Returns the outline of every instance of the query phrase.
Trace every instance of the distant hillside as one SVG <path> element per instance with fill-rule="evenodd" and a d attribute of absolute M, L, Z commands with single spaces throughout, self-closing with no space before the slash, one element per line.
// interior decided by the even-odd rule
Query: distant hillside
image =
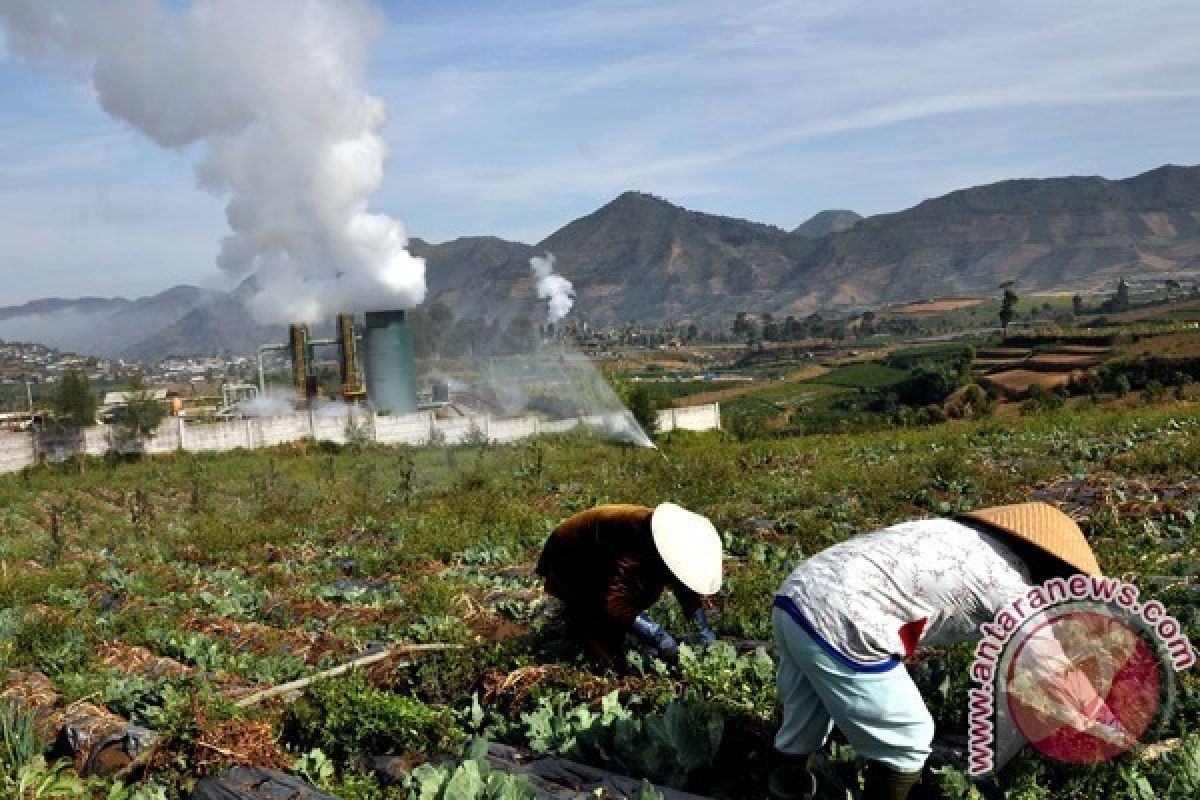
<path fill-rule="evenodd" d="M 579 296 L 571 317 L 598 326 L 656 322 L 726 325 L 739 310 L 800 315 L 827 308 L 860 308 L 936 296 L 995 293 L 1002 282 L 1016 280 L 1019 292 L 1110 290 L 1119 277 L 1149 279 L 1200 275 L 1200 168 L 1167 166 L 1124 180 L 1084 177 L 1008 181 L 953 192 L 899 212 L 862 218 L 850 211 L 824 211 L 791 232 L 769 225 L 683 209 L 651 194 L 628 191 L 594 212 L 569 223 L 535 246 L 489 237 L 466 237 L 438 245 L 414 239 L 411 250 L 427 260 L 428 302 L 442 301 L 459 317 L 508 320 L 519 315 L 541 321 L 545 313 L 530 280 L 528 261 L 533 254 L 554 252 L 560 272 L 572 281 Z M 282 338 L 282 329 L 255 325 L 236 296 L 179 286 L 154 297 L 132 301 L 121 299 L 41 300 L 21 307 L 0 308 L 0 338 L 29 339 L 77 351 L 155 358 L 171 353 L 252 352 L 257 344 Z"/>
<path fill-rule="evenodd" d="M 427 303 L 442 302 L 452 309 L 456 317 L 495 317 L 508 318 L 531 311 L 535 296 L 530 277 L 529 259 L 538 251 L 529 245 L 491 237 L 464 237 L 445 243 L 433 245 L 416 238 L 409 243 L 411 252 L 426 259 Z"/>
<path fill-rule="evenodd" d="M 556 254 L 559 271 L 573 281 L 578 295 L 574 315 L 599 326 L 635 321 L 717 319 L 736 307 L 758 307 L 768 302 L 797 260 L 811 247 L 807 239 L 793 236 L 779 228 L 743 220 L 688 211 L 648 194 L 627 192 L 595 212 L 569 224 L 538 244 L 537 250 Z"/>
<path fill-rule="evenodd" d="M 1110 289 L 1121 276 L 1148 278 L 1200 273 L 1200 168 L 1166 166 L 1123 181 L 1095 177 L 1008 181 L 951 193 L 900 212 L 861 219 L 850 228 L 814 239 L 762 225 L 687 211 L 648 196 L 628 194 L 551 236 L 540 247 L 555 250 L 562 272 L 574 281 L 582 299 L 578 313 L 598 325 L 659 319 L 716 324 L 740 310 L 803 315 L 819 309 L 861 307 L 942 295 L 995 292 L 1000 283 L 1015 279 L 1020 291 L 1078 291 Z"/>
<path fill-rule="evenodd" d="M 854 211 L 846 210 L 825 210 L 816 214 L 796 228 L 792 232 L 809 238 L 819 238 L 826 235 L 846 230 L 854 226 L 863 217 Z"/>
<path fill-rule="evenodd" d="M 190 286 L 177 286 L 155 295 L 135 300 L 118 298 L 41 299 L 23 305 L 0 308 L 0 339 L 19 341 L 36 341 L 64 350 L 96 355 L 119 356 L 127 354 L 128 349 L 141 339 L 160 331 L 192 312 L 224 298 L 224 293 Z"/>
<path fill-rule="evenodd" d="M 1084 177 L 1009 181 L 955 192 L 926 201 L 909 210 L 866 218 L 849 230 L 822 238 L 811 258 L 800 264 L 784 291 L 789 297 L 784 306 L 805 309 L 831 304 L 866 304 L 959 293 L 992 292 L 1003 281 L 1016 280 L 1020 291 L 1110 289 L 1121 276 L 1157 277 L 1200 271 L 1200 168 L 1167 166 L 1121 181 Z"/>

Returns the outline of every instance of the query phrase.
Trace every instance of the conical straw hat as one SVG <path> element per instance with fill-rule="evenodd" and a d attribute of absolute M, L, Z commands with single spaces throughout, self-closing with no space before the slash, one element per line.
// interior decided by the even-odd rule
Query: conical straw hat
<path fill-rule="evenodd" d="M 671 503 L 663 503 L 656 507 L 651 517 L 651 526 L 654 543 L 661 557 L 674 576 L 688 588 L 702 595 L 713 595 L 719 590 L 722 580 L 722 545 L 719 534 L 709 519 Z"/>
<path fill-rule="evenodd" d="M 1070 517 L 1051 505 L 1039 501 L 981 509 L 959 513 L 955 517 L 983 523 L 999 532 L 1013 536 L 1031 544 L 1064 562 L 1082 573 L 1090 575 L 1101 575 L 1101 569 L 1079 526 Z"/>

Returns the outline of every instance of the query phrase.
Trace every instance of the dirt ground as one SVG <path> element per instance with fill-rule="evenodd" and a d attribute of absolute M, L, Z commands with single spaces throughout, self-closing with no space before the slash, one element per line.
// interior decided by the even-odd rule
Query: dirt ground
<path fill-rule="evenodd" d="M 1189 358 L 1200 357 L 1200 330 L 1194 330 L 1180 333 L 1163 335 L 1137 342 L 1122 349 L 1122 355 L 1131 357 L 1135 357 L 1143 355 L 1176 358 Z"/>
<path fill-rule="evenodd" d="M 914 315 L 935 314 L 977 306 L 987 301 L 983 298 L 938 298 L 934 299 L 914 302 L 886 309 L 891 313 L 895 314 Z"/>
<path fill-rule="evenodd" d="M 1017 369 L 985 376 L 979 380 L 985 385 L 993 384 L 1007 391 L 1024 393 L 1034 386 L 1039 386 L 1045 389 L 1051 389 L 1066 384 L 1070 377 L 1070 372 L 1040 372 L 1029 370 Z"/>

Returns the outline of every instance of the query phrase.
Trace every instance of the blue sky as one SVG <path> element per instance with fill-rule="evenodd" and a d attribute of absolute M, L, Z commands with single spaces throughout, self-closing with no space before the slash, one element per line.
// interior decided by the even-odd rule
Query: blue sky
<path fill-rule="evenodd" d="M 476 233 L 534 242 L 627 189 L 650 191 L 687 207 L 792 227 L 822 208 L 850 208 L 865 214 L 897 210 L 956 188 L 1007 178 L 1081 174 L 1125 177 L 1164 163 L 1200 164 L 1196 139 L 1200 113 L 1200 5 L 1192 0 L 1017 0 L 992 4 L 926 0 L 854 3 L 848 0 L 504 2 L 394 0 L 383 4 L 387 23 L 371 54 L 369 89 L 388 103 L 391 161 L 373 206 L 405 221 L 411 235 L 437 241 Z M 0 53 L 0 306 L 48 295 L 148 294 L 180 282 L 221 285 L 213 260 L 224 234 L 223 201 L 194 188 L 194 153 L 161 150 L 99 110 L 81 72 L 32 69 Z"/>

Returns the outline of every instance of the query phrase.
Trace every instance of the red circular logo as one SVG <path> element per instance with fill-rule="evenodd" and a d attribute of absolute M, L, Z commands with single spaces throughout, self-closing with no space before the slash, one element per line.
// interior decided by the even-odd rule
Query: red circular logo
<path fill-rule="evenodd" d="M 1162 702 L 1162 688 L 1157 653 L 1132 626 L 1105 608 L 1049 612 L 1049 618 L 1028 632 L 1018 643 L 1005 676 L 1005 693 L 1011 719 L 1024 737 L 1043 754 L 1067 763 L 1092 764 L 1117 757 L 1139 741 L 1157 716 Z"/>

